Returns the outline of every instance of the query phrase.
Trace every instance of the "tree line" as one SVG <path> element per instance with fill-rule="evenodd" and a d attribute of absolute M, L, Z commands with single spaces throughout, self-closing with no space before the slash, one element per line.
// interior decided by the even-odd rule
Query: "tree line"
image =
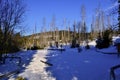
<path fill-rule="evenodd" d="M 119 9 L 117 5 L 117 8 L 113 9 L 110 11 L 106 12 L 102 10 L 100 5 L 98 5 L 98 6 L 95 10 L 95 12 L 93 16 L 92 14 L 92 19 L 91 26 L 87 26 L 89 25 L 86 23 L 87 18 L 86 17 L 86 9 L 84 5 L 82 5 L 80 9 L 81 20 L 77 22 L 75 20 L 72 26 L 71 27 L 69 21 L 65 20 L 67 19 L 63 19 L 63 25 L 60 27 L 64 27 L 64 30 L 63 31 L 59 30 L 57 26 L 56 25 L 56 18 L 57 17 L 53 16 L 50 24 L 48 25 L 50 26 L 46 26 L 46 19 L 44 16 L 43 21 L 43 26 L 41 28 L 40 32 L 45 34 L 40 35 L 39 40 L 37 39 L 38 41 L 36 42 L 32 40 L 32 41 L 36 43 L 34 44 L 38 43 L 38 46 L 43 45 L 41 46 L 45 45 L 46 46 L 50 40 L 50 39 L 55 41 L 60 42 L 60 41 L 64 43 L 69 42 L 69 43 L 73 41 L 71 40 L 77 40 L 78 43 L 82 43 L 80 42 L 85 41 L 89 39 L 93 40 L 94 39 L 98 38 L 98 36 L 105 37 L 106 35 L 109 39 L 110 38 L 114 35 L 117 35 L 119 31 L 118 30 L 119 27 L 116 26 L 119 26 L 115 16 L 117 13 L 113 11 L 115 11 Z M 91 31 L 90 31 L 88 36 L 88 27 L 91 27 Z M 45 38 L 46 35 L 48 38 Z M 48 27 L 50 28 L 48 31 Z M 70 32 L 72 31 L 73 33 Z M 38 36 L 37 34 L 36 36 Z M 47 36 L 48 34 L 49 36 Z M 118 2 L 119 4 L 119 1 Z"/>
<path fill-rule="evenodd" d="M 109 13 L 113 13 L 107 16 L 103 10 L 102 10 L 100 6 L 97 7 L 94 14 L 92 18 L 91 27 L 91 31 L 89 35 L 88 34 L 87 30 L 89 26 L 87 25 L 86 20 L 86 10 L 84 5 L 81 6 L 80 13 L 81 17 L 81 21 L 76 22 L 75 20 L 72 26 L 70 26 L 70 22 L 67 23 L 66 19 L 63 20 L 63 25 L 60 27 L 64 27 L 64 30 L 60 32 L 60 31 L 56 25 L 56 19 L 54 15 L 53 17 L 50 24 L 49 23 L 50 30 L 47 30 L 46 22 L 46 18 L 43 18 L 43 25 L 41 28 L 40 32 L 43 34 L 38 37 L 34 37 L 39 35 L 37 33 L 36 35 L 36 30 L 33 31 L 33 35 L 29 38 L 30 37 L 21 36 L 21 32 L 17 30 L 24 25 L 21 25 L 21 24 L 24 20 L 25 9 L 25 5 L 24 5 L 22 0 L 0 0 L 0 49 L 1 53 L 5 53 L 9 52 L 18 51 L 19 49 L 19 48 L 23 47 L 27 48 L 25 47 L 31 46 L 38 45 L 42 47 L 47 45 L 47 43 L 51 40 L 57 41 L 57 43 L 60 39 L 63 43 L 68 42 L 70 43 L 73 40 L 77 40 L 78 43 L 81 43 L 81 41 L 85 41 L 85 40 L 97 38 L 98 34 L 99 35 L 103 36 L 105 31 L 108 30 L 110 30 L 107 32 L 111 33 L 112 31 L 112 35 L 117 33 L 120 32 L 116 30 L 120 30 L 120 4 L 117 8 L 117 11 L 119 12 L 115 12 L 116 10 L 116 9 Z M 113 24 L 112 25 L 112 21 L 114 21 L 114 16 L 112 15 L 116 14 L 117 13 L 119 14 L 118 19 L 118 24 L 117 21 Z M 118 26 L 119 29 L 113 28 L 117 26 Z M 44 37 L 48 35 L 48 38 L 46 38 Z M 118 3 L 120 3 L 120 1 L 118 0 Z M 117 0 L 113 0 L 115 1 Z M 51 33 L 48 33 L 49 32 Z"/>

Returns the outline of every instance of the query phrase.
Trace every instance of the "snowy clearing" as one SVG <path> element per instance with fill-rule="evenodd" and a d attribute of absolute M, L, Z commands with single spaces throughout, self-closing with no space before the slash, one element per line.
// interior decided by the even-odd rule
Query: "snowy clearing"
<path fill-rule="evenodd" d="M 115 65 L 120 64 L 120 58 L 118 58 L 116 52 L 116 48 L 113 46 L 110 47 L 105 49 L 97 50 L 93 47 L 87 50 L 82 47 L 82 51 L 80 52 L 78 52 L 77 48 L 72 49 L 67 46 L 64 48 L 67 50 L 60 52 L 62 51 L 52 50 L 32 50 L 20 52 L 14 55 L 20 56 L 22 58 L 22 62 L 20 66 L 18 66 L 16 62 L 15 63 L 13 59 L 12 61 L 7 60 L 5 64 L 0 65 L 0 75 L 4 74 L 11 71 L 18 69 L 20 70 L 20 73 L 15 75 L 10 76 L 9 78 L 4 78 L 0 80 L 16 80 L 14 79 L 18 76 L 21 76 L 27 79 L 28 80 L 110 80 L 110 68 Z M 119 69 L 115 71 L 115 72 L 117 79 L 115 80 L 120 80 L 120 69 Z M 50 66 L 46 64 L 41 62 L 40 60 L 53 64 L 53 66 Z M 102 52 L 100 51 L 109 53 L 113 52 L 115 55 L 100 53 Z"/>

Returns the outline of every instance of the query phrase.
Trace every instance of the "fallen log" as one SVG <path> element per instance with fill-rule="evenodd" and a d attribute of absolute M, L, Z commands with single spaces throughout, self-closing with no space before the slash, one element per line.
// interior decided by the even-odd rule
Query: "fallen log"
<path fill-rule="evenodd" d="M 53 64 L 47 62 L 42 60 L 40 60 L 41 62 L 47 64 L 49 66 L 53 66 Z"/>
<path fill-rule="evenodd" d="M 65 49 L 46 49 L 49 50 L 56 50 L 61 51 L 65 51 Z"/>

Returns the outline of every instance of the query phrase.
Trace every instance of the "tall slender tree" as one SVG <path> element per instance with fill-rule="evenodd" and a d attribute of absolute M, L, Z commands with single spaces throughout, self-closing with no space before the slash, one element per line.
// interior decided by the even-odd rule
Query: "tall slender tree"
<path fill-rule="evenodd" d="M 70 22 L 68 22 L 68 43 L 69 43 L 71 39 L 70 34 Z"/>
<path fill-rule="evenodd" d="M 66 28 L 66 17 L 65 19 L 64 17 L 62 26 L 63 28 L 62 35 L 62 39 L 63 43 L 65 43 L 66 37 L 65 38 L 66 34 L 65 30 Z"/>
<path fill-rule="evenodd" d="M 81 28 L 82 36 L 82 40 L 85 40 L 86 39 L 85 35 L 86 37 L 86 26 L 85 22 L 86 18 L 86 11 L 84 10 L 86 10 L 84 5 L 82 5 L 81 8 Z"/>
<path fill-rule="evenodd" d="M 119 3 L 118 8 L 118 29 L 119 27 L 118 31 L 120 34 L 120 0 L 118 0 L 118 5 Z"/>
<path fill-rule="evenodd" d="M 73 33 L 74 31 L 73 35 L 73 39 L 77 38 L 76 37 L 76 22 L 74 20 L 73 29 Z"/>
<path fill-rule="evenodd" d="M 112 8 L 109 12 L 109 14 L 113 16 L 113 23 L 112 24 L 114 25 L 112 25 L 115 29 L 117 25 L 118 33 L 120 33 L 120 0 L 109 0 L 113 3 L 116 4 L 116 3 L 118 4 L 113 7 L 115 8 Z M 116 20 L 116 14 L 118 18 L 117 19 L 119 20 Z"/>
<path fill-rule="evenodd" d="M 55 15 L 52 16 L 51 27 L 52 35 L 52 39 L 55 40 L 55 30 L 56 26 L 55 21 L 56 23 L 56 19 Z"/>

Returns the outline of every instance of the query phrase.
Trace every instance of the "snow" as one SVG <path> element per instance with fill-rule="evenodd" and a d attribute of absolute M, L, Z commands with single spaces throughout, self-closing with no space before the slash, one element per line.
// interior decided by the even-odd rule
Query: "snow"
<path fill-rule="evenodd" d="M 51 63 L 54 63 L 54 66 L 52 67 L 47 68 L 47 71 L 51 71 L 53 76 L 57 78 L 57 80 L 71 80 L 75 78 L 78 80 L 109 80 L 109 71 L 110 67 L 114 65 L 119 64 L 119 60 L 115 55 L 113 56 L 114 55 L 109 55 L 99 54 L 93 50 L 84 50 L 80 53 L 76 52 L 78 51 L 74 49 L 70 49 L 66 50 L 66 52 L 62 52 L 64 53 L 58 55 L 53 58 L 49 58 L 48 61 L 49 59 Z"/>
<path fill-rule="evenodd" d="M 96 41 L 92 41 L 88 43 L 90 46 L 95 46 L 96 45 Z"/>
<path fill-rule="evenodd" d="M 117 45 L 115 44 L 120 43 L 120 36 L 114 36 L 112 37 L 113 45 Z"/>
<path fill-rule="evenodd" d="M 0 67 L 0 75 L 4 74 L 11 71 L 15 70 L 18 68 L 20 69 L 20 73 L 18 74 L 13 75 L 8 78 L 1 79 L 4 80 L 16 80 L 14 79 L 18 76 L 21 76 L 29 80 L 110 80 L 110 68 L 113 66 L 120 64 L 120 58 L 117 57 L 116 52 L 116 47 L 114 46 L 110 46 L 109 48 L 101 49 L 95 49 L 95 42 L 93 41 L 88 44 L 92 46 L 91 47 L 90 49 L 85 49 L 83 46 L 81 53 L 80 51 L 79 53 L 77 48 L 70 48 L 68 45 L 63 47 L 67 50 L 60 52 L 62 51 L 52 50 L 46 50 L 48 49 L 42 50 L 31 50 L 19 52 L 14 55 L 16 56 L 20 56 L 22 60 L 22 63 L 18 66 L 16 62 L 17 61 L 12 60 L 12 61 L 7 60 L 6 63 L 7 64 L 1 64 Z M 115 80 L 120 80 L 120 69 L 117 69 L 115 72 L 117 79 Z M 41 60 L 45 61 L 52 64 L 53 64 L 53 66 L 49 66 L 46 64 L 39 61 Z M 104 54 L 100 52 L 111 53 L 115 54 L 116 55 Z"/>
<path fill-rule="evenodd" d="M 117 54 L 117 47 L 115 46 L 111 46 L 108 48 L 98 49 L 96 50 L 105 54 Z"/>

